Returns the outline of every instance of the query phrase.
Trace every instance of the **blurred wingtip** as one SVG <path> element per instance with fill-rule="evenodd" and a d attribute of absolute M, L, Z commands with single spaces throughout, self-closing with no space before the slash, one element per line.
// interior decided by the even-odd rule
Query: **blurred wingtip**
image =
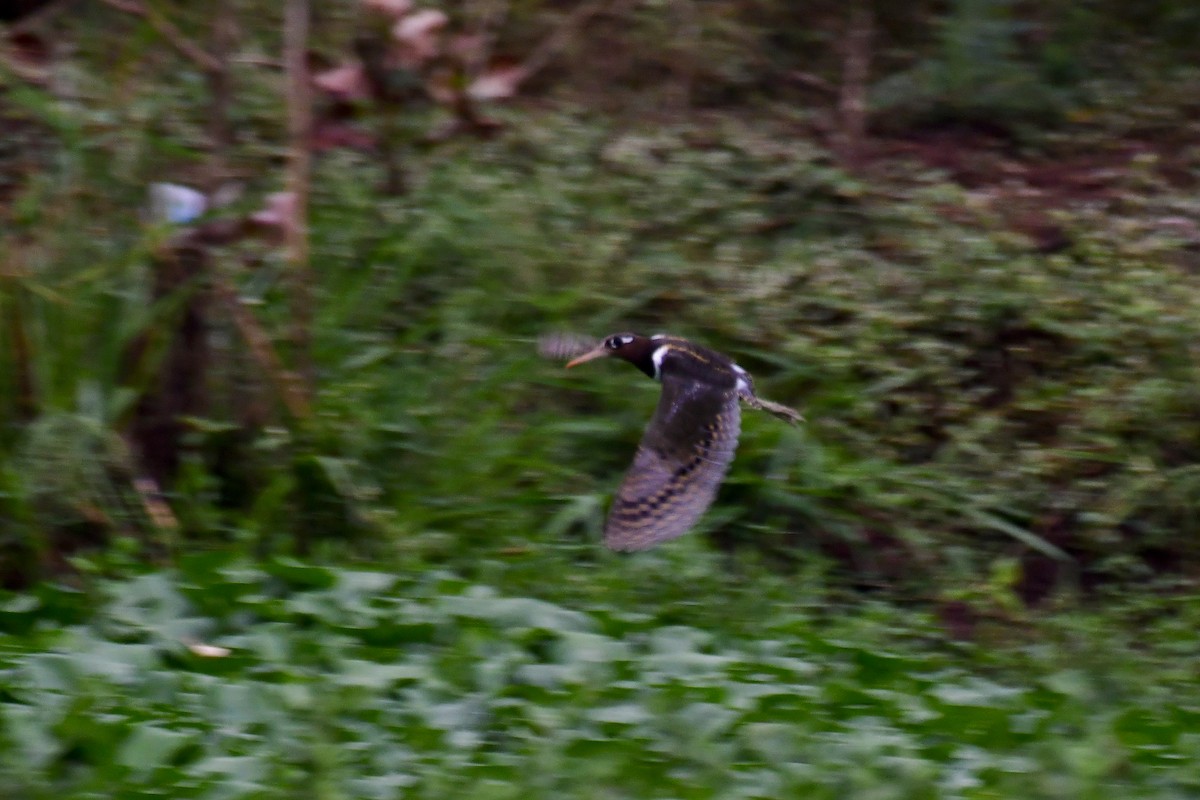
<path fill-rule="evenodd" d="M 551 332 L 538 337 L 537 344 L 537 350 L 539 355 L 544 358 L 559 360 L 567 360 L 576 358 L 594 349 L 597 344 L 597 340 L 583 335 L 565 332 Z"/>

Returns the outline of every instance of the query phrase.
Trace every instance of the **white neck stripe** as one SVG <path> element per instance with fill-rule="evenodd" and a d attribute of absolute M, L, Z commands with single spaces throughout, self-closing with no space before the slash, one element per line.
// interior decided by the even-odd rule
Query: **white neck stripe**
<path fill-rule="evenodd" d="M 669 344 L 664 344 L 655 349 L 651 355 L 651 359 L 655 369 L 654 379 L 661 380 L 661 372 L 664 357 L 671 347 Z"/>

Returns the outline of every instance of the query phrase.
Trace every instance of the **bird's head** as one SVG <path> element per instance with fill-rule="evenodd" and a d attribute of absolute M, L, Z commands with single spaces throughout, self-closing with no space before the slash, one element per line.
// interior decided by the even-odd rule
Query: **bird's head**
<path fill-rule="evenodd" d="M 629 362 L 651 377 L 657 377 L 658 365 L 654 361 L 654 355 L 661 344 L 651 338 L 631 333 L 617 333 L 608 336 L 596 347 L 569 362 L 566 367 L 571 368 L 591 360 L 609 356 L 617 357 Z"/>

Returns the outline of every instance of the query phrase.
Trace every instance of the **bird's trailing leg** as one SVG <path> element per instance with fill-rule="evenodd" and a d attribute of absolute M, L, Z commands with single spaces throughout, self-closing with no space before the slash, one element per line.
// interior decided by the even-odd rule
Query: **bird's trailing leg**
<path fill-rule="evenodd" d="M 749 389 L 741 389 L 738 398 L 748 406 L 755 409 L 765 411 L 789 423 L 794 425 L 804 420 L 803 414 L 790 407 L 760 398 Z"/>

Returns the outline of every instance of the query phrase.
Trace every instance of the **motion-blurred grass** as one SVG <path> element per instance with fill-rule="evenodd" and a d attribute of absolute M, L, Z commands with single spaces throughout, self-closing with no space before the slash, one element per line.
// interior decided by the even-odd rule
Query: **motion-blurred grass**
<path fill-rule="evenodd" d="M 171 502 L 192 542 L 253 542 L 259 551 L 340 543 L 471 568 L 475 552 L 522 548 L 574 558 L 580 542 L 594 543 L 605 503 L 654 403 L 655 386 L 614 363 L 570 374 L 535 358 L 534 339 L 546 331 L 670 330 L 728 352 L 754 373 L 764 395 L 805 407 L 810 423 L 795 431 L 750 414 L 738 459 L 705 530 L 721 548 L 756 552 L 784 568 L 825 554 L 867 584 L 928 583 L 960 593 L 1000 575 L 1029 598 L 1083 584 L 1195 572 L 1196 464 L 1200 446 L 1196 385 L 1195 153 L 1168 137 L 1156 151 L 1152 119 L 1186 125 L 1188 104 L 1141 75 L 1124 90 L 1147 93 L 1123 128 L 1107 116 L 1128 95 L 1089 93 L 1096 122 L 1014 139 L 980 169 L 1028 175 L 1024 194 L 1000 180 L 971 181 L 888 153 L 853 175 L 774 105 L 645 122 L 555 107 L 498 110 L 507 126 L 494 140 L 459 139 L 406 153 L 411 188 L 400 198 L 380 194 L 384 170 L 375 154 L 337 149 L 319 154 L 312 199 L 317 414 L 303 426 L 289 426 L 219 303 L 209 306 L 208 414 L 195 420 Z M 40 141 L 4 208 L 18 235 L 6 240 L 0 345 L 1 449 L 11 465 L 0 499 L 11 511 L 0 534 L 15 553 L 53 552 L 40 496 L 60 496 L 133 532 L 144 523 L 112 511 L 109 483 L 136 466 L 111 462 L 69 485 L 58 463 L 112 458 L 103 438 L 129 424 L 181 305 L 205 283 L 149 303 L 154 258 L 172 233 L 142 221 L 148 184 L 202 174 L 203 90 L 150 39 L 129 41 L 107 62 L 97 42 L 76 30 L 82 50 L 62 67 L 75 83 L 69 99 L 17 84 L 3 95 L 8 118 Z M 228 157 L 244 195 L 214 216 L 245 214 L 271 188 L 279 131 L 278 75 L 240 66 L 233 112 L 241 127 Z M 281 345 L 290 326 L 286 267 L 276 246 L 242 242 L 213 250 L 211 268 L 228 277 Z M 961 25 L 1001 38 L 1015 36 L 1008 6 L 981 11 L 966 3 L 945 20 L 947 38 Z M 354 15 L 331 13 L 320 45 L 330 49 L 352 32 Z M 18 376 L 30 373 L 38 423 L 24 418 Z M 269 45 L 267 25 L 243 32 L 243 48 Z M 249 436 L 239 431 L 246 406 L 259 409 Z M 1072 134 L 1095 152 L 1073 162 Z M 136 339 L 144 355 L 131 375 L 128 355 Z M 1195 74 L 1163 68 L 1185 84 Z"/>
<path fill-rule="evenodd" d="M 250 447 L 245 475 L 213 475 L 199 456 L 180 481 L 176 501 L 193 538 L 288 527 L 297 473 L 280 467 L 304 447 L 320 480 L 388 549 L 469 564 L 473 553 L 515 547 L 552 550 L 595 539 L 605 496 L 628 461 L 657 389 L 634 371 L 603 363 L 571 374 L 537 358 L 533 340 L 546 331 L 670 330 L 728 352 L 754 373 L 764 395 L 804 407 L 810 423 L 793 432 L 766 417 L 748 415 L 740 453 L 708 528 L 724 544 L 790 558 L 819 550 L 839 553 L 875 580 L 910 578 L 971 584 L 996 560 L 1036 553 L 1099 579 L 1136 578 L 1149 568 L 1146 553 L 1166 554 L 1186 572 L 1195 566 L 1195 463 L 1200 447 L 1196 394 L 1197 282 L 1188 249 L 1163 220 L 1194 212 L 1194 199 L 1150 173 L 1130 176 L 1120 205 L 1047 211 L 1069 243 L 1047 254 L 1007 225 L 984 198 L 915 166 L 867 184 L 835 167 L 824 153 L 735 122 L 706 129 L 707 144 L 695 147 L 693 127 L 622 132 L 575 116 L 539 115 L 497 141 L 444 152 L 428 161 L 408 196 L 377 197 L 378 166 L 361 155 L 335 153 L 322 158 L 315 180 L 312 233 L 317 298 L 317 414 L 302 438 L 270 427 Z M 32 269 L 9 284 L 6 302 L 24 315 L 45 414 L 80 414 L 103 426 L 120 426 L 138 389 L 121 375 L 121 348 L 172 307 L 145 307 L 148 238 L 109 233 L 134 221 L 122 213 L 85 226 L 86 206 L 54 203 L 50 194 L 29 223 L 65 230 L 23 254 Z M 241 283 L 266 323 L 283 328 L 282 266 L 269 257 Z M 5 447 L 31 461 L 25 474 L 43 480 L 38 461 L 57 457 L 26 428 L 8 426 Z M 234 343 L 216 315 L 217 359 L 236 359 Z M 196 430 L 197 454 L 225 431 L 218 419 Z M 324 519 L 309 539 L 340 539 L 345 525 Z M 232 495 L 252 498 L 227 515 L 211 502 Z M 880 541 L 899 564 L 881 563 Z"/>
<path fill-rule="evenodd" d="M 12 796 L 33 798 L 106 796 L 382 798 L 537 798 L 962 797 L 1183 798 L 1198 791 L 1200 701 L 1194 676 L 1181 660 L 1196 658 L 1194 601 L 1179 605 L 1177 618 L 1113 640 L 1110 622 L 1085 614 L 1045 624 L 1036 641 L 1001 654 L 973 645 L 946 645 L 930 617 L 867 601 L 831 614 L 828 604 L 779 584 L 731 589 L 718 570 L 689 568 L 692 590 L 719 590 L 726 601 L 724 625 L 707 617 L 704 597 L 657 617 L 616 589 L 604 603 L 572 607 L 504 593 L 436 571 L 409 575 L 324 568 L 283 558 L 257 566 L 224 557 L 186 559 L 181 569 L 99 584 L 88 594 L 50 586 L 0 606 L 0 785 Z M 609 558 L 591 576 L 619 584 L 630 563 Z M 769 598 L 770 615 L 742 614 Z"/>
<path fill-rule="evenodd" d="M 832 166 L 824 155 L 730 125 L 709 147 L 687 146 L 687 128 L 650 134 L 604 131 L 572 119 L 540 119 L 536 130 L 437 164 L 411 198 L 384 207 L 348 202 L 339 187 L 369 182 L 370 165 L 348 159 L 326 163 L 315 218 L 326 304 L 321 318 L 322 408 L 331 427 L 355 433 L 339 440 L 344 455 L 363 467 L 402 527 L 440 529 L 476 547 L 560 547 L 566 534 L 594 532 L 603 504 L 576 500 L 577 526 L 562 526 L 563 499 L 603 494 L 627 462 L 657 389 L 632 371 L 604 363 L 570 375 L 536 359 L 530 339 L 547 330 L 670 330 L 724 349 L 753 371 L 766 395 L 805 406 L 810 423 L 797 432 L 750 414 L 740 455 L 715 515 L 720 541 L 774 552 L 812 549 L 830 539 L 869 549 L 877 533 L 896 543 L 908 565 L 970 581 L 989 561 L 1032 549 L 1109 577 L 1135 564 L 1139 550 L 1161 547 L 1194 564 L 1192 468 L 1200 441 L 1195 394 L 1196 280 L 1178 241 L 1157 224 L 1162 215 L 1187 212 L 1191 202 L 1162 183 L 1135 187 L 1119 214 L 1067 209 L 1055 215 L 1071 244 L 1049 255 L 993 217 L 979 199 L 932 174 L 911 170 L 889 185 L 866 185 Z M 962 209 L 953 222 L 939 209 Z"/>
<path fill-rule="evenodd" d="M 189 420 L 182 467 L 166 497 L 181 529 L 158 531 L 130 481 L 140 468 L 122 438 L 179 311 L 205 282 L 150 303 L 154 259 L 173 232 L 147 224 L 141 212 L 150 182 L 203 177 L 203 85 L 146 34 L 113 48 L 83 34 L 65 95 L 5 84 L 3 117 L 41 143 L 4 184 L 0 303 L 0 580 L 26 588 L 0 595 L 0 791 L 16 796 L 339 797 L 1102 797 L 1182 798 L 1196 795 L 1195 590 L 1198 480 L 1196 150 L 1187 146 L 1195 73 L 1158 74 L 1173 104 L 1154 105 L 1127 84 L 1034 97 L 1056 105 L 1056 130 L 1027 117 L 972 182 L 929 156 L 929 142 L 881 140 L 879 158 L 853 174 L 811 136 L 812 109 L 753 106 L 636 120 L 544 101 L 494 112 L 507 124 L 499 136 L 406 151 L 409 192 L 384 197 L 378 157 L 344 150 L 320 154 L 312 187 L 315 413 L 302 424 L 288 418 L 219 304 L 209 307 L 208 413 Z M 623 329 L 684 334 L 736 357 L 767 397 L 803 407 L 808 421 L 797 429 L 748 413 L 734 469 L 698 533 L 632 559 L 605 553 L 598 543 L 605 507 L 656 400 L 657 386 L 623 364 L 597 363 L 569 374 L 535 355 L 538 335 L 563 330 L 596 336 Z M 245 194 L 215 215 L 242 216 L 278 185 L 282 155 L 278 75 L 239 65 L 232 165 Z M 242 241 L 211 250 L 212 259 L 288 357 L 287 266 L 274 243 Z M 958 86 L 933 115 L 1021 110 L 1023 103 Z M 923 68 L 922 103 L 960 57 L 951 34 Z M 246 26 L 246 50 L 275 46 L 266 23 Z M 1066 182 L 1030 199 L 1034 168 Z M 130 374 L 126 354 L 144 337 L 142 369 Z M 198 656 L 189 642 L 229 647 L 226 657 Z M 32 414 L 18 379 L 34 377 Z"/>

